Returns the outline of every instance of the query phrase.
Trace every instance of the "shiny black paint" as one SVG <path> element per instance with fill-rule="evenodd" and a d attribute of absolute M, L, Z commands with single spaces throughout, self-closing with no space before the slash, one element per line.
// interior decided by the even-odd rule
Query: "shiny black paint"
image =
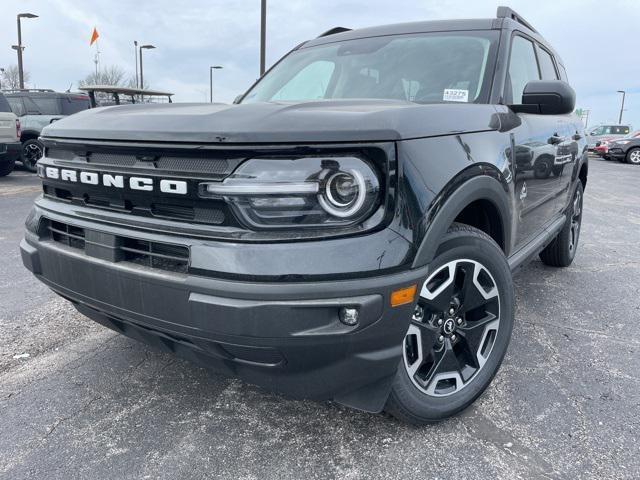
<path fill-rule="evenodd" d="M 504 105 L 503 96 L 510 37 L 520 30 L 553 51 L 540 36 L 507 18 L 483 21 L 415 24 L 324 37 L 315 43 L 357 36 L 463 28 L 493 28 L 502 30 L 489 105 L 448 104 L 416 105 L 406 102 L 367 100 L 288 104 L 216 106 L 206 105 L 138 106 L 98 109 L 61 120 L 44 130 L 48 142 L 75 141 L 110 148 L 115 144 L 143 152 L 150 149 L 236 149 L 250 156 L 275 149 L 298 153 L 331 153 L 347 147 L 382 145 L 388 158 L 396 159 L 387 185 L 394 202 L 389 203 L 388 216 L 376 230 L 343 233 L 332 238 L 306 238 L 298 234 L 262 239 L 243 229 L 225 237 L 223 229 L 164 219 L 139 217 L 48 198 L 38 199 L 27 224 L 27 233 L 21 246 L 24 265 L 61 295 L 72 300 L 88 316 L 123 333 L 166 348 L 255 383 L 296 396 L 335 400 L 370 411 L 382 409 L 400 358 L 400 345 L 414 306 L 390 307 L 391 291 L 424 281 L 443 233 L 469 206 L 479 201 L 497 223 L 490 232 L 514 265 L 537 253 L 561 226 L 576 181 L 586 182 L 587 147 L 580 121 L 576 116 L 516 114 Z M 121 235 L 138 239 L 190 246 L 189 272 L 179 275 L 117 262 L 107 262 L 60 246 L 43 235 L 39 226 L 42 216 L 104 233 L 104 237 Z M 339 321 L 338 306 L 366 301 L 360 297 L 382 295 L 381 309 L 362 320 L 368 327 L 347 333 Z M 274 364 L 227 356 L 222 352 L 231 345 L 256 353 L 271 348 L 288 360 L 275 370 Z M 300 310 L 315 302 L 321 323 L 299 335 Z M 230 315 L 236 322 L 220 321 L 217 315 Z"/>

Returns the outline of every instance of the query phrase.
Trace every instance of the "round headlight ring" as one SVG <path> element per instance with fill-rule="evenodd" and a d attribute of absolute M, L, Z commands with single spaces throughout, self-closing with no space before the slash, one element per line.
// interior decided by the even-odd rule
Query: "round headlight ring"
<path fill-rule="evenodd" d="M 331 174 L 325 183 L 324 189 L 318 196 L 318 200 L 323 209 L 331 215 L 340 218 L 347 218 L 353 216 L 360 211 L 365 202 L 367 194 L 366 183 L 364 176 L 358 170 L 352 169 L 344 171 L 339 171 Z M 350 175 L 354 179 L 357 190 L 355 199 L 346 204 L 335 198 L 331 191 L 331 185 L 341 176 L 346 174 Z"/>

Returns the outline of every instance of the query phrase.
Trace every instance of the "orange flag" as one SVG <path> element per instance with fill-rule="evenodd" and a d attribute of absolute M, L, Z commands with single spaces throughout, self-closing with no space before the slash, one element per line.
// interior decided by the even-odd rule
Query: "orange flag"
<path fill-rule="evenodd" d="M 90 42 L 90 46 L 94 44 L 92 43 L 95 43 L 99 37 L 99 35 L 97 29 L 94 27 L 91 38 Z"/>

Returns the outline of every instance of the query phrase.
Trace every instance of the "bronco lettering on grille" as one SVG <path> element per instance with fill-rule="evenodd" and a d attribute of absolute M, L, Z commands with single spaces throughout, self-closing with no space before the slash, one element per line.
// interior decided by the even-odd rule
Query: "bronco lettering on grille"
<path fill-rule="evenodd" d="M 90 185 L 100 185 L 106 187 L 122 189 L 127 185 L 131 190 L 148 191 L 152 191 L 156 188 L 156 184 L 153 178 L 136 176 L 126 177 L 124 175 L 93 172 L 88 172 L 65 169 L 61 169 L 47 166 L 39 174 L 45 178 L 75 183 L 80 183 Z M 182 180 L 160 179 L 158 185 L 160 191 L 164 193 L 181 194 L 187 194 L 187 182 Z"/>

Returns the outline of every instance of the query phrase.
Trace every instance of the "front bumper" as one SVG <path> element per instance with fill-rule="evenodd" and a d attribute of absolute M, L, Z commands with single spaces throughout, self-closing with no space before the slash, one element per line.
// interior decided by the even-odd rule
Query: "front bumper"
<path fill-rule="evenodd" d="M 19 159 L 21 153 L 22 147 L 20 142 L 11 142 L 9 143 L 0 143 L 0 163 L 6 163 L 15 161 Z"/>
<path fill-rule="evenodd" d="M 616 160 L 623 161 L 627 158 L 626 157 L 627 152 L 623 149 L 621 148 L 615 147 L 609 149 L 607 154 L 610 158 Z"/>
<path fill-rule="evenodd" d="M 209 275 L 169 272 L 126 262 L 115 262 L 89 255 L 84 251 L 41 236 L 31 227 L 20 246 L 24 265 L 58 294 L 72 301 L 78 310 L 92 319 L 119 332 L 184 357 L 215 370 L 293 397 L 320 400 L 330 399 L 367 411 L 380 411 L 384 405 L 401 357 L 401 345 L 413 311 L 414 303 L 391 308 L 390 297 L 394 290 L 420 283 L 426 276 L 426 267 L 364 278 L 286 282 L 225 279 Z M 339 321 L 339 309 L 344 306 L 359 308 L 360 320 L 356 326 L 347 326 Z M 100 235 L 108 233 L 109 227 L 101 226 Z M 39 215 L 32 215 L 27 223 L 39 220 Z M 265 244 L 263 255 L 269 256 L 269 246 Z"/>

